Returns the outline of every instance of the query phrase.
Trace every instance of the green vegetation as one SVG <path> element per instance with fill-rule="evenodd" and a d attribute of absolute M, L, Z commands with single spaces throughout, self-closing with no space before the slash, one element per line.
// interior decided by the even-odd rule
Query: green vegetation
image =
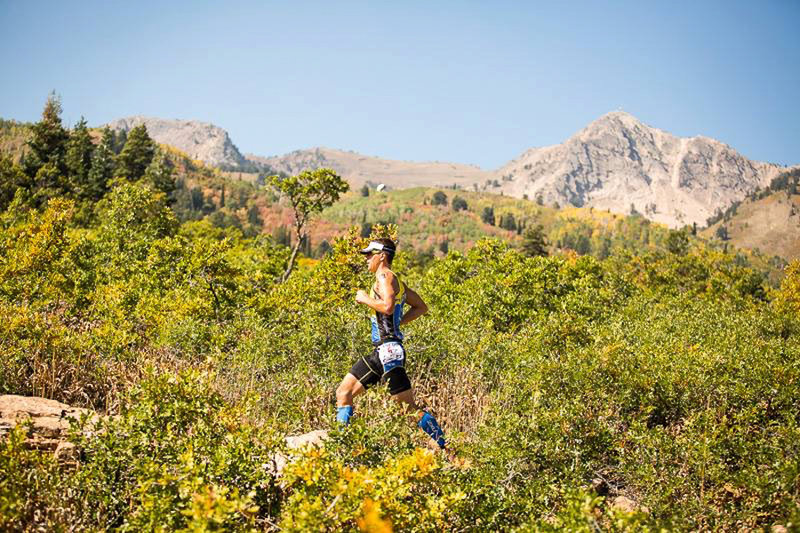
<path fill-rule="evenodd" d="M 642 219 L 580 209 L 557 211 L 532 202 L 459 191 L 467 210 L 432 204 L 432 190 L 414 189 L 362 196 L 357 190 L 325 210 L 316 224 L 354 224 L 327 241 L 326 256 L 304 262 L 281 284 L 292 250 L 257 232 L 247 222 L 254 204 L 263 218 L 273 217 L 279 201 L 251 183 L 230 181 L 161 147 L 173 167 L 177 188 L 169 194 L 146 177 L 158 149 L 138 180 L 119 177 L 105 182 L 102 198 L 93 206 L 60 174 L 39 175 L 57 156 L 41 153 L 35 181 L 11 154 L 4 169 L 20 179 L 0 215 L 0 393 L 43 396 L 114 415 L 95 425 L 89 418 L 75 424 L 71 439 L 79 451 L 77 465 L 61 465 L 47 453 L 25 447 L 25 425 L 0 441 L 0 530 L 254 530 L 543 531 L 752 530 L 800 523 L 800 262 L 791 263 L 779 287 L 770 287 L 745 256 L 714 248 L 685 231 L 670 231 Z M 343 429 L 334 424 L 334 388 L 355 359 L 371 350 L 365 313 L 352 298 L 370 279 L 358 250 L 369 237 L 396 236 L 404 223 L 394 268 L 429 304 L 430 313 L 407 328 L 408 367 L 419 401 L 437 413 L 458 459 L 453 462 L 425 450 L 426 436 L 407 423 L 382 388 L 358 399 L 353 424 Z M 316 429 L 331 430 L 324 447 L 290 454 L 291 463 L 278 478 L 272 465 L 276 452 L 287 453 L 282 436 Z M 486 224 L 479 216 L 488 209 L 514 221 L 521 234 Z M 448 254 L 422 261 L 428 232 L 448 245 Z M 109 135 L 102 133 L 90 161 L 108 158 Z M 621 494 L 638 503 L 626 511 L 609 504 Z M 80 166 L 63 164 L 68 177 Z"/>
<path fill-rule="evenodd" d="M 270 177 L 270 182 L 281 194 L 286 196 L 293 212 L 296 241 L 286 270 L 281 280 L 286 281 L 291 272 L 300 247 L 307 238 L 306 228 L 311 217 L 337 201 L 341 195 L 349 190 L 349 185 L 330 169 L 319 169 L 312 171 L 305 171 L 296 176 L 287 177 L 275 175 Z"/>

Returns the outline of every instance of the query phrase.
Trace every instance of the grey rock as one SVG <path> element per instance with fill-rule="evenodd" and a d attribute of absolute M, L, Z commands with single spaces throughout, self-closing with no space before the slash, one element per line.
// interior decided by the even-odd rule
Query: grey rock
<path fill-rule="evenodd" d="M 787 169 L 781 166 L 749 160 L 721 142 L 702 136 L 681 138 L 644 124 L 626 112 L 611 112 L 593 122 L 561 144 L 529 150 L 497 171 L 498 176 L 512 176 L 502 182 L 501 191 L 509 195 L 521 197 L 525 194 L 532 199 L 541 196 L 546 204 L 585 206 L 626 214 L 633 209 L 650 219 L 674 227 L 695 223 L 702 227 L 717 210 L 723 210 L 757 188 L 768 185 L 773 178 Z"/>
<path fill-rule="evenodd" d="M 241 169 L 247 166 L 247 162 L 234 144 L 225 130 L 212 124 L 193 120 L 174 120 L 140 116 L 134 116 L 115 120 L 107 125 L 115 131 L 129 131 L 135 127 L 144 124 L 151 138 L 159 143 L 172 146 L 184 152 L 192 158 L 202 161 L 208 165 L 224 167 L 230 169 Z"/>
<path fill-rule="evenodd" d="M 288 450 L 299 450 L 311 447 L 321 447 L 328 434 L 327 430 L 315 430 L 304 434 L 292 436 L 287 436 L 285 439 Z M 291 459 L 289 455 L 279 452 L 274 455 L 270 464 L 266 465 L 267 470 L 279 477 L 282 472 L 289 463 Z"/>

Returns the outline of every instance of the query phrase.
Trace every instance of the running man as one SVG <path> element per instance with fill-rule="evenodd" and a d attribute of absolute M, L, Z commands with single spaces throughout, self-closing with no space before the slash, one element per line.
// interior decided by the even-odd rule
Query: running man
<path fill-rule="evenodd" d="M 416 411 L 419 425 L 442 449 L 446 448 L 444 434 L 434 417 L 429 413 L 419 408 L 415 402 L 412 386 L 405 370 L 405 352 L 402 344 L 403 336 L 400 327 L 425 314 L 428 308 L 419 295 L 400 281 L 390 268 L 396 249 L 394 242 L 389 239 L 376 239 L 360 252 L 367 256 L 368 270 L 377 276 L 369 295 L 363 289 L 356 293 L 356 302 L 367 306 L 376 312 L 371 318 L 373 351 L 369 356 L 362 357 L 354 364 L 337 389 L 337 420 L 346 425 L 353 414 L 353 398 L 380 381 L 388 382 L 389 391 L 393 399 L 401 403 L 406 411 Z M 406 304 L 411 307 L 406 314 L 403 310 Z"/>

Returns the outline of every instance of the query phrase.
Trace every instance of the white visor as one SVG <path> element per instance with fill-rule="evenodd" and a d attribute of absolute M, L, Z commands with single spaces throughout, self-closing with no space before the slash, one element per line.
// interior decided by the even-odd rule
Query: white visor
<path fill-rule="evenodd" d="M 384 251 L 392 254 L 396 251 L 391 247 L 385 246 L 381 243 L 375 241 L 371 241 L 368 246 L 359 252 L 363 254 L 368 254 L 374 252 L 380 252 Z"/>

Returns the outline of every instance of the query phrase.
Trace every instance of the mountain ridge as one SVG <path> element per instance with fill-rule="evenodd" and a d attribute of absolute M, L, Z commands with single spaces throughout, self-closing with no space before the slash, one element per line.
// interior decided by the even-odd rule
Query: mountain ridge
<path fill-rule="evenodd" d="M 392 189 L 421 186 L 480 190 L 522 198 L 536 199 L 541 203 L 603 209 L 619 213 L 639 213 L 651 220 L 675 227 L 692 224 L 702 226 L 718 211 L 723 211 L 753 191 L 765 186 L 780 173 L 793 168 L 747 159 L 729 145 L 707 136 L 678 137 L 666 131 L 645 124 L 625 111 L 611 111 L 593 121 L 561 143 L 528 149 L 498 169 L 485 170 L 473 165 L 435 161 L 422 162 L 394 160 L 321 146 L 268 157 L 251 154 L 242 155 L 224 129 L 205 122 L 158 119 L 138 116 L 111 122 L 112 127 L 124 129 L 143 122 L 155 141 L 175 146 L 193 157 L 228 170 L 267 170 L 271 172 L 291 174 L 329 166 L 355 187 L 383 183 Z"/>
<path fill-rule="evenodd" d="M 421 186 L 455 186 L 467 187 L 480 180 L 489 178 L 492 173 L 473 165 L 435 161 L 424 162 L 395 160 L 361 154 L 356 152 L 324 147 L 314 147 L 294 151 L 283 155 L 264 157 L 249 154 L 245 156 L 251 161 L 268 166 L 276 171 L 292 174 L 325 166 L 330 167 L 355 187 L 370 184 L 383 183 L 392 188 L 407 188 Z"/>

